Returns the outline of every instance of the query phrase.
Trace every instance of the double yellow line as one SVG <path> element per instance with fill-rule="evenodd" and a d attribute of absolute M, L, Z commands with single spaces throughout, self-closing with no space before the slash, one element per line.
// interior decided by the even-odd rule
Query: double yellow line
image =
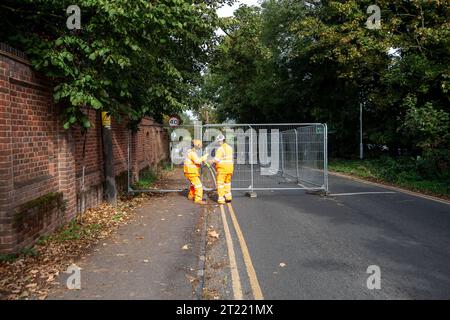
<path fill-rule="evenodd" d="M 262 300 L 264 299 L 249 252 L 246 242 L 231 203 L 228 203 L 227 206 L 241 249 L 248 276 L 254 299 L 257 300 Z M 230 263 L 232 283 L 235 300 L 243 300 L 242 287 L 238 269 L 236 259 L 232 238 L 226 217 L 224 205 L 220 205 L 221 216 L 222 218 Z"/>

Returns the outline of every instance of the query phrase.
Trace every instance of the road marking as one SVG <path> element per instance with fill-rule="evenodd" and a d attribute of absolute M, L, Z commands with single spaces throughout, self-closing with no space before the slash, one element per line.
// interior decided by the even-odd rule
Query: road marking
<path fill-rule="evenodd" d="M 244 260 L 249 278 L 250 283 L 255 300 L 263 300 L 264 298 L 257 277 L 249 252 L 248 248 L 245 241 L 244 237 L 238 222 L 232 206 L 229 202 L 228 206 L 230 213 L 231 218 L 236 232 L 241 248 Z"/>
<path fill-rule="evenodd" d="M 230 263 L 231 274 L 233 291 L 235 300 L 243 300 L 242 288 L 238 271 L 234 249 L 230 231 L 228 225 L 224 210 L 223 205 L 220 205 L 220 209 L 223 223 L 224 227 L 225 235 Z"/>
<path fill-rule="evenodd" d="M 385 192 L 364 192 L 346 193 L 341 193 L 329 194 L 329 196 L 347 196 L 358 195 L 375 194 L 393 194 L 397 193 L 392 191 L 389 191 Z"/>
<path fill-rule="evenodd" d="M 344 174 L 340 173 L 334 172 L 329 171 L 329 174 L 343 178 L 360 182 L 366 184 L 371 185 L 390 190 L 398 191 L 398 192 L 425 199 L 437 202 L 444 204 L 450 205 L 450 201 L 436 197 L 423 194 L 405 189 L 397 187 L 382 184 L 369 181 L 349 175 Z"/>

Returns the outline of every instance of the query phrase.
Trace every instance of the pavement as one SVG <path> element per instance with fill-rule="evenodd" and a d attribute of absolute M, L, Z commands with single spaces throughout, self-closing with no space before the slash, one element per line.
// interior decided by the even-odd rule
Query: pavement
<path fill-rule="evenodd" d="M 254 274 L 248 272 L 248 268 L 243 260 L 241 242 L 235 231 L 230 231 L 235 249 L 242 290 L 252 292 L 250 297 L 255 298 L 248 279 L 256 277 L 264 299 L 450 299 L 450 205 L 336 176 L 330 176 L 330 196 L 324 197 L 297 191 L 259 192 L 257 198 L 251 199 L 236 193 L 231 207 L 243 235 L 254 270 Z M 369 275 L 368 266 L 378 266 L 381 273 L 381 289 L 368 289 L 367 282 Z M 226 208 L 228 225 L 233 225 L 231 208 Z M 224 298 L 235 298 L 232 293 Z"/>
<path fill-rule="evenodd" d="M 202 252 L 204 234 L 203 209 L 187 200 L 184 194 L 173 193 L 152 198 L 141 208 L 137 209 L 135 217 L 124 226 L 111 238 L 97 245 L 85 256 L 75 263 L 81 268 L 81 290 L 67 290 L 66 283 L 68 275 L 62 274 L 59 280 L 60 285 L 47 299 L 117 299 L 188 300 L 201 298 L 200 279 L 198 269 L 202 268 L 199 258 Z"/>

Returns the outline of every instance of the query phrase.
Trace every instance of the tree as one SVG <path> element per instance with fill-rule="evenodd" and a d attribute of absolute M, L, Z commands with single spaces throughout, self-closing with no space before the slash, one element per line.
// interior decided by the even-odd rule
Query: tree
<path fill-rule="evenodd" d="M 65 0 L 4 0 L 1 5 L 0 36 L 2 40 L 26 52 L 35 68 L 48 77 L 54 86 L 54 99 L 62 110 L 65 129 L 78 124 L 86 131 L 91 125 L 85 111 L 92 109 L 106 112 L 116 119 L 127 116 L 131 128 L 136 129 L 143 116 L 150 115 L 161 121 L 164 114 L 180 111 L 196 99 L 195 93 L 208 57 L 208 50 L 211 46 L 217 19 L 215 9 L 226 0 L 203 1 L 185 0 L 81 0 L 76 3 L 81 9 L 81 30 L 69 31 L 66 25 L 66 10 L 73 2 Z M 108 202 L 115 204 L 116 196 L 111 133 L 109 129 L 103 129 L 103 148 L 105 160 L 105 195 Z"/>
<path fill-rule="evenodd" d="M 48 76 L 55 86 L 54 97 L 64 111 L 64 128 L 79 124 L 85 128 L 91 127 L 84 111 L 88 108 L 107 112 L 117 119 L 124 115 L 135 125 L 147 114 L 160 120 L 163 114 L 175 112 L 187 107 L 193 98 L 192 92 L 201 80 L 201 71 L 205 66 L 208 50 L 211 46 L 217 19 L 215 9 L 226 0 L 205 1 L 183 0 L 162 0 L 158 1 L 136 0 L 81 0 L 77 2 L 81 10 L 81 30 L 69 31 L 66 26 L 66 9 L 74 1 L 62 0 L 4 0 L 0 6 L 1 11 L 0 32 L 1 39 L 18 48 L 24 50 L 31 59 L 33 66 Z"/>
<path fill-rule="evenodd" d="M 432 145 L 434 149 L 448 149 L 449 143 L 444 120 L 449 113 L 448 86 L 449 67 L 448 62 L 449 42 L 448 7 L 444 1 L 425 2 L 420 0 L 404 1 L 378 1 L 381 11 L 381 28 L 373 30 L 366 27 L 367 9 L 373 1 L 309 1 L 267 0 L 262 3 L 262 9 L 242 7 L 231 21 L 224 21 L 226 33 L 216 47 L 214 63 L 210 66 L 204 87 L 222 118 L 233 118 L 238 121 L 281 122 L 327 122 L 332 132 L 333 156 L 350 156 L 358 151 L 359 104 L 364 103 L 364 139 L 366 143 L 389 146 L 392 154 L 397 154 L 398 149 L 406 149 L 412 154 L 421 154 L 431 139 L 440 143 Z M 432 127 L 438 126 L 440 131 L 432 130 L 425 135 L 411 129 L 412 123 L 417 123 L 418 117 Z M 432 118 L 424 116 L 430 112 L 436 116 Z"/>

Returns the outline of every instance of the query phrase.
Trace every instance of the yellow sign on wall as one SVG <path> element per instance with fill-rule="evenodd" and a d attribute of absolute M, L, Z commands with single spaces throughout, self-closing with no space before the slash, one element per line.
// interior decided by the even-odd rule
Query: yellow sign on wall
<path fill-rule="evenodd" d="M 111 117 L 107 112 L 103 111 L 102 114 L 102 125 L 106 128 L 111 128 Z"/>

